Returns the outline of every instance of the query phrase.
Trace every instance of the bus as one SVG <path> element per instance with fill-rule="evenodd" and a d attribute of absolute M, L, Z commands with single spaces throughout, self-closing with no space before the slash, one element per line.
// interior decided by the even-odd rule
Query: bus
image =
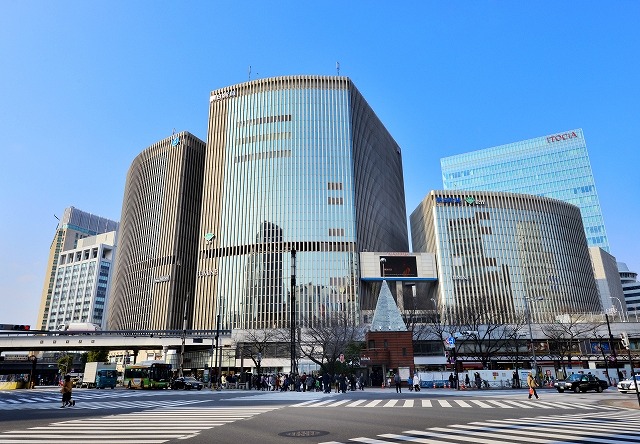
<path fill-rule="evenodd" d="M 171 377 L 171 364 L 167 364 L 161 361 L 144 361 L 137 364 L 131 365 L 127 365 L 124 373 L 123 384 L 127 389 L 138 388 L 142 389 L 149 388 L 167 389 L 170 385 Z"/>

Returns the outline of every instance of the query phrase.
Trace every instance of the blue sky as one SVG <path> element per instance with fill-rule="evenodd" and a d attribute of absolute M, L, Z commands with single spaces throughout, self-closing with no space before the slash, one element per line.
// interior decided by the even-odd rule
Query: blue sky
<path fill-rule="evenodd" d="M 186 130 L 206 140 L 209 92 L 215 89 L 247 80 L 250 65 L 253 78 L 300 74 L 334 75 L 340 61 L 340 74 L 350 77 L 402 148 L 408 214 L 430 190 L 442 188 L 439 159 L 446 156 L 578 128 L 584 131 L 613 255 L 640 273 L 639 206 L 634 197 L 640 195 L 638 136 L 640 97 L 640 1 L 549 1 L 412 1 L 398 2 L 354 1 L 114 1 L 3 1 L 0 18 L 0 129 L 5 140 L 0 149 L 0 207 L 4 213 L 0 223 L 0 323 L 35 323 L 45 275 L 46 260 L 59 216 L 68 205 L 119 221 L 126 174 L 132 160 L 143 149 L 176 131 Z"/>

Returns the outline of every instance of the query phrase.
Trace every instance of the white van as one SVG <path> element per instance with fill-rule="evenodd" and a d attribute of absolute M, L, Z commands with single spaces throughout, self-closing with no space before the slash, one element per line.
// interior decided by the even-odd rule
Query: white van
<path fill-rule="evenodd" d="M 100 331 L 101 327 L 96 324 L 83 322 L 79 322 L 73 323 L 74 322 L 64 325 L 58 330 L 68 332 L 93 332 Z"/>

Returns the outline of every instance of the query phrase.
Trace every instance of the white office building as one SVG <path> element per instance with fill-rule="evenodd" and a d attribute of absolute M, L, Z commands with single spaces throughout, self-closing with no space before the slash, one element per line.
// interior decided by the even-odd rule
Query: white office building
<path fill-rule="evenodd" d="M 105 314 L 113 261 L 115 257 L 116 231 L 112 231 L 78 240 L 76 248 L 60 252 L 57 265 L 50 311 L 46 319 L 45 328 L 51 330 L 59 329 L 70 323 L 76 323 L 83 322 L 96 324 L 104 328 Z"/>

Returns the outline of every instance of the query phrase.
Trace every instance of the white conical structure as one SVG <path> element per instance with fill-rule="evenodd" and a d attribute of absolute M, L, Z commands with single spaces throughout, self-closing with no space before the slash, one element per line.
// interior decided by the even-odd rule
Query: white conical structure
<path fill-rule="evenodd" d="M 371 326 L 371 331 L 407 331 L 407 329 L 400 312 L 393 298 L 387 282 L 383 280 Z"/>

